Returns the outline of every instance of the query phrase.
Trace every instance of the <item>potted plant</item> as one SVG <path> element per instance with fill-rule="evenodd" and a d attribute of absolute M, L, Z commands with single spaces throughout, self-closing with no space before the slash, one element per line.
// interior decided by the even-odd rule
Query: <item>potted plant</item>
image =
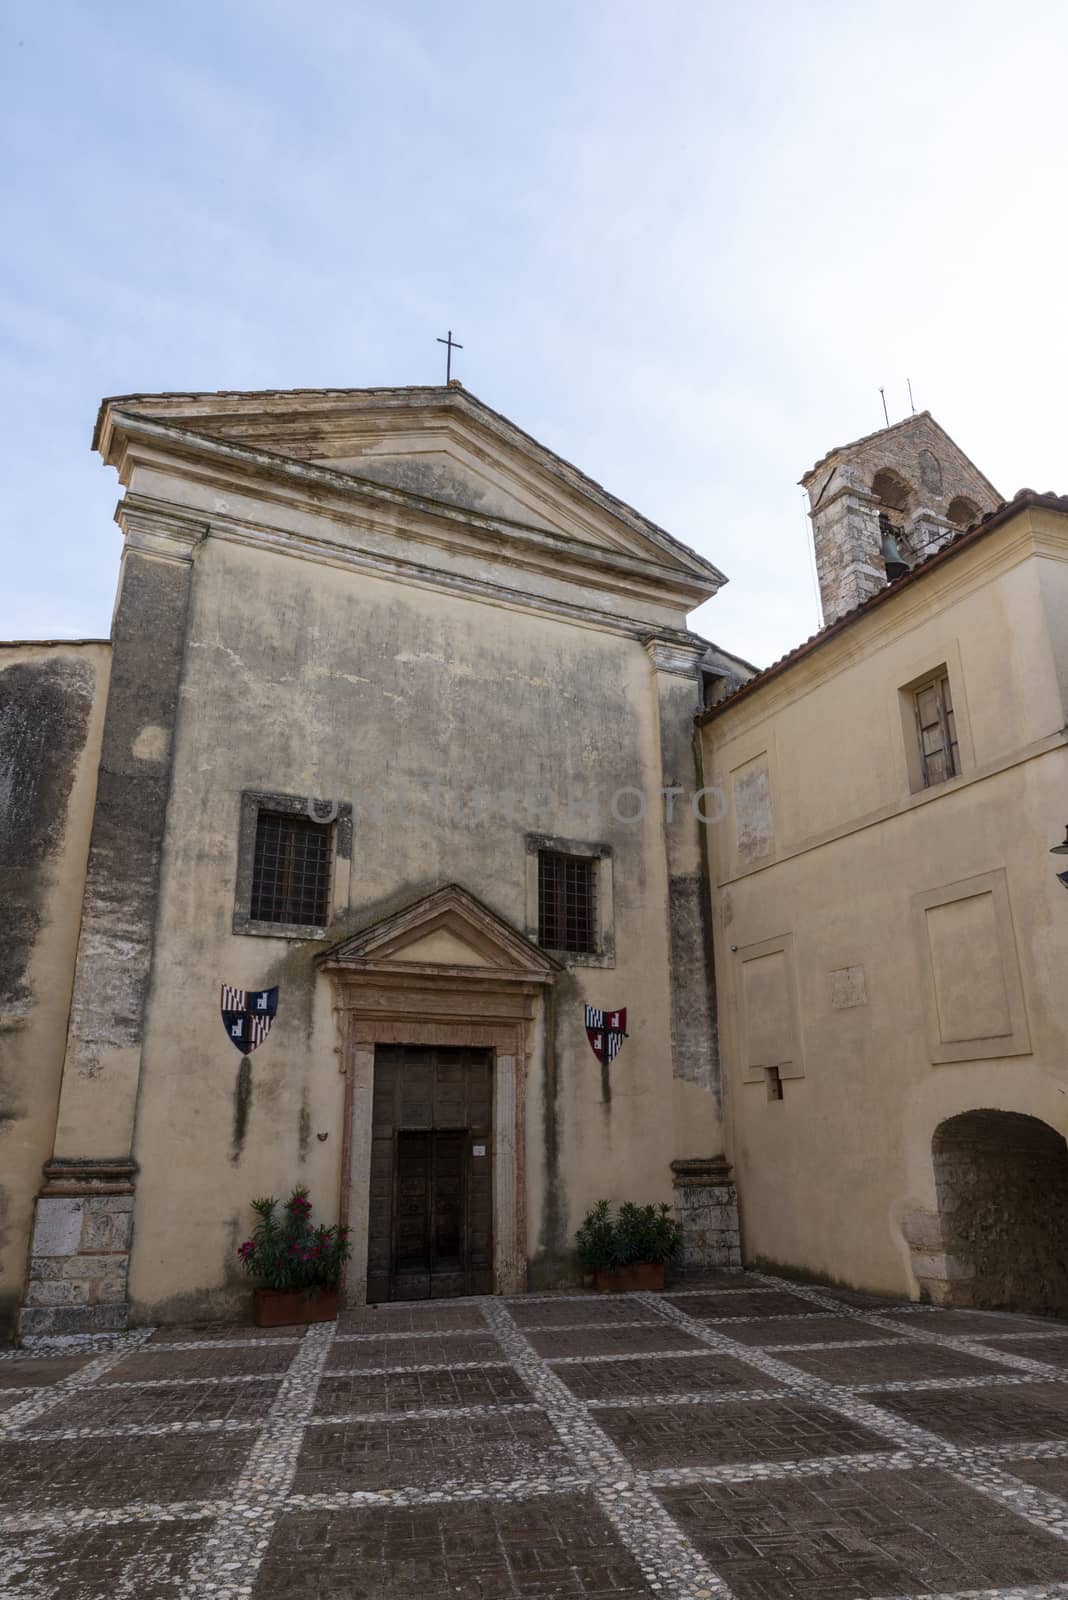
<path fill-rule="evenodd" d="M 660 1290 L 664 1288 L 664 1265 L 681 1250 L 682 1230 L 667 1204 L 641 1206 L 631 1202 L 621 1203 L 617 1216 L 613 1218 L 608 1200 L 600 1200 L 588 1213 L 576 1235 L 578 1253 L 583 1266 L 593 1274 L 595 1286 L 599 1291 Z"/>
<path fill-rule="evenodd" d="M 255 1279 L 254 1304 L 256 1326 L 266 1327 L 334 1320 L 338 1313 L 340 1271 L 350 1252 L 347 1228 L 312 1226 L 312 1206 L 305 1187 L 297 1187 L 279 1212 L 279 1201 L 272 1197 L 254 1200 L 251 1205 L 258 1218 L 252 1237 L 242 1243 L 237 1252 L 246 1271 Z"/>

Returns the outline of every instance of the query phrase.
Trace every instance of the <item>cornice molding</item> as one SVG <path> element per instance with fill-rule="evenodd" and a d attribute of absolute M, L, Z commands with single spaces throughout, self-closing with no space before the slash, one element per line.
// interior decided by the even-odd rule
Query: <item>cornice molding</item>
<path fill-rule="evenodd" d="M 116 506 L 115 520 L 124 534 L 126 546 L 165 560 L 186 564 L 191 564 L 197 546 L 208 536 L 209 523 L 206 517 L 169 502 L 156 501 L 144 496 L 128 495 Z"/>
<path fill-rule="evenodd" d="M 674 551 L 657 540 L 648 540 L 660 556 L 642 556 L 436 500 L 353 474 L 207 435 L 118 410 L 110 414 L 106 458 L 116 464 L 124 483 L 138 459 L 138 447 L 154 452 L 152 457 L 212 464 L 216 473 L 201 480 L 217 482 L 220 470 L 242 479 L 257 479 L 257 494 L 264 495 L 264 482 L 287 486 L 285 499 L 322 515 L 336 515 L 349 522 L 388 512 L 404 512 L 406 535 L 448 545 L 445 529 L 489 539 L 497 549 L 506 544 L 516 564 L 551 553 L 585 565 L 593 573 L 630 574 L 652 590 L 671 590 L 685 609 L 692 609 L 717 592 L 727 578 L 716 568 L 688 551 L 673 564 Z"/>
<path fill-rule="evenodd" d="M 947 802 L 952 796 L 1068 746 L 1068 733 L 1058 730 L 1023 747 L 936 786 L 896 800 L 823 831 L 803 837 L 776 850 L 774 855 L 749 867 L 715 876 L 716 888 L 723 889 L 768 872 L 801 856 L 826 847 L 871 828 L 891 823 L 929 805 Z"/>
<path fill-rule="evenodd" d="M 411 978 L 443 978 L 454 984 L 458 979 L 476 986 L 541 985 L 551 983 L 561 967 L 559 963 L 458 884 L 450 884 L 340 942 L 317 958 L 323 970 L 356 974 L 367 972 L 398 983 Z M 459 965 L 455 963 L 405 960 L 404 950 L 417 946 L 424 937 L 444 930 L 479 954 L 485 965 Z"/>
<path fill-rule="evenodd" d="M 301 560 L 420 588 L 457 594 L 501 607 L 565 620 L 576 624 L 642 641 L 649 635 L 649 620 L 562 600 L 402 558 L 357 549 L 345 544 L 213 515 L 206 523 L 196 517 L 188 520 L 203 529 L 202 536 L 253 549 L 267 550 Z M 161 523 L 172 504 L 131 493 L 120 504 L 120 509 L 129 506 L 146 514 L 145 527 L 159 513 Z M 128 540 L 134 548 L 147 548 L 166 559 L 169 553 L 163 545 L 147 542 L 147 536 Z M 677 633 L 680 646 L 687 647 L 690 636 L 683 629 Z M 671 641 L 673 631 L 665 628 L 658 637 Z M 188 555 L 170 554 L 171 559 L 192 559 L 192 550 Z"/>
<path fill-rule="evenodd" d="M 446 387 L 409 387 L 365 390 L 306 390 L 117 396 L 101 402 L 92 444 L 109 461 L 116 427 L 133 416 L 147 422 L 153 407 L 159 416 L 179 408 L 181 416 L 201 421 L 210 428 L 254 431 L 258 423 L 309 439 L 312 425 L 319 424 L 318 454 L 328 434 L 333 447 L 348 434 L 355 438 L 370 432 L 395 432 L 437 424 L 455 430 L 462 423 L 469 439 L 483 438 L 489 442 L 486 460 L 519 462 L 542 478 L 549 479 L 578 501 L 594 508 L 653 546 L 701 582 L 712 582 L 713 590 L 727 579 L 707 560 L 463 388 L 460 384 Z M 275 458 L 292 461 L 296 458 L 287 452 Z M 183 430 L 199 436 L 195 427 Z"/>
<path fill-rule="evenodd" d="M 665 636 L 657 635 L 644 638 L 643 644 L 655 670 L 691 679 L 696 678 L 700 663 L 706 651 L 706 647 L 677 641 Z"/>

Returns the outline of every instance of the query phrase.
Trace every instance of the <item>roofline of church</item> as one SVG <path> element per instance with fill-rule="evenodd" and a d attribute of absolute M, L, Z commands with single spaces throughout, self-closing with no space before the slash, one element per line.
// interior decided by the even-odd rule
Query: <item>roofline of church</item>
<path fill-rule="evenodd" d="M 877 439 L 922 420 L 928 421 L 947 439 L 978 475 L 990 491 L 993 498 L 1000 503 L 1002 498 L 997 489 L 927 408 L 887 426 L 829 450 L 798 480 L 800 485 L 807 488 L 809 482 L 814 475 L 840 455 L 868 444 Z"/>
<path fill-rule="evenodd" d="M 727 697 L 697 714 L 694 721 L 701 727 L 814 653 L 824 645 L 939 567 L 1005 524 L 1022 511 L 1030 509 L 1047 509 L 1068 515 L 1068 497 L 1049 492 L 1041 493 L 1028 489 L 1020 489 L 1011 501 L 1004 502 L 901 577 L 842 615 L 748 681 Z"/>
<path fill-rule="evenodd" d="M 113 642 L 107 637 L 88 637 L 60 638 L 46 637 L 38 638 L 0 639 L 0 649 L 67 646 L 75 647 L 99 645 L 109 645 Z"/>
<path fill-rule="evenodd" d="M 126 444 L 134 438 L 157 446 L 162 442 L 174 455 L 221 460 L 228 469 L 275 475 L 281 481 L 332 489 L 346 501 L 363 499 L 393 507 L 406 507 L 418 514 L 461 525 L 470 530 L 511 533 L 527 544 L 529 554 L 545 558 L 565 555 L 596 570 L 669 591 L 687 614 L 711 598 L 726 578 L 710 582 L 703 573 L 658 559 L 661 552 L 642 556 L 617 548 L 568 537 L 554 530 L 520 523 L 441 500 L 432 499 L 370 479 L 232 440 L 221 434 L 197 433 L 168 418 L 118 411 L 111 414 L 112 430 L 105 442 L 108 461 L 115 432 L 120 431 Z M 613 613 L 614 620 L 639 637 L 649 632 L 650 621 Z M 143 497 L 128 493 L 115 510 L 119 526 L 132 503 L 135 509 Z M 667 628 L 672 637 L 691 639 L 689 629 Z M 224 515 L 213 518 L 216 523 L 228 521 Z M 446 581 L 445 573 L 438 571 L 438 579 Z M 461 581 L 454 575 L 448 582 Z"/>
<path fill-rule="evenodd" d="M 456 379 L 445 385 L 276 389 L 245 391 L 180 391 L 144 392 L 106 397 L 100 401 L 90 449 L 100 451 L 112 409 L 125 410 L 130 403 L 149 401 L 261 400 L 315 398 L 325 400 L 357 397 L 399 407 L 416 400 L 431 401 L 460 410 L 467 406 L 553 466 L 559 476 L 601 503 L 604 508 L 634 529 L 699 567 L 701 576 L 711 577 L 719 588 L 729 580 L 725 574 L 708 559 L 617 496 L 573 464 L 463 387 Z"/>

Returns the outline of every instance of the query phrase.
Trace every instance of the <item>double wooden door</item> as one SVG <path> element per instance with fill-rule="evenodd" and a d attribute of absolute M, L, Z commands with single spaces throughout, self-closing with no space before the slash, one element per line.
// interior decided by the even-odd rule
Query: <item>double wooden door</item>
<path fill-rule="evenodd" d="M 438 1047 L 379 1046 L 375 1053 L 373 1125 L 367 1295 L 370 1303 L 492 1292 L 492 1051 Z"/>

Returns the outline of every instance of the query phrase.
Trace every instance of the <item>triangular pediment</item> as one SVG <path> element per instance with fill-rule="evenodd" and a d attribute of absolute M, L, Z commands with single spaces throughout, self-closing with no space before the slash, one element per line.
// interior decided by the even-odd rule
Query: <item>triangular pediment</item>
<path fill-rule="evenodd" d="M 197 437 L 344 475 L 369 491 L 373 487 L 567 540 L 577 547 L 639 561 L 712 594 L 725 579 L 716 567 L 459 386 L 451 387 L 122 396 L 103 402 L 95 440 L 107 457 L 112 426 L 127 418 L 180 430 L 188 440 Z"/>
<path fill-rule="evenodd" d="M 339 943 L 319 958 L 322 965 L 331 970 L 412 971 L 456 974 L 468 971 L 539 982 L 549 981 L 560 966 L 528 938 L 458 885 L 448 885 Z"/>

